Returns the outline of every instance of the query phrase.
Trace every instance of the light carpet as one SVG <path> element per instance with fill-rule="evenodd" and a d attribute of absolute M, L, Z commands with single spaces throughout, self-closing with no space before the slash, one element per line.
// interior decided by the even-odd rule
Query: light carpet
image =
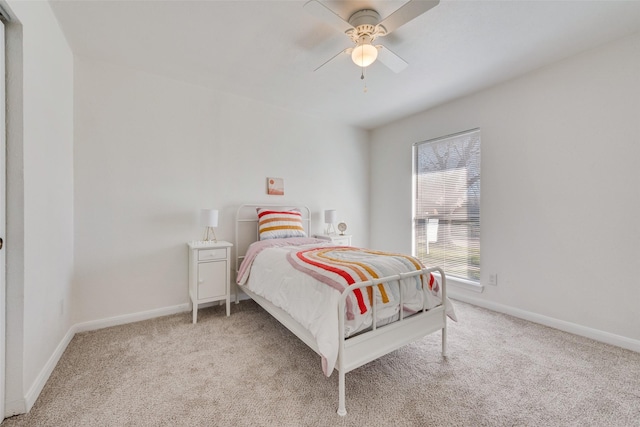
<path fill-rule="evenodd" d="M 232 315 L 227 318 L 221 305 L 200 310 L 198 324 L 192 325 L 190 312 L 79 334 L 73 338 L 30 413 L 5 420 L 0 427 L 29 426 L 441 426 L 640 426 L 640 354 L 611 346 L 459 302 L 454 302 L 460 322 L 449 322 L 449 357 L 440 357 L 440 333 L 436 333 L 347 374 L 347 417 L 337 416 L 338 375 L 323 377 L 319 357 L 251 300 L 232 306 Z"/>

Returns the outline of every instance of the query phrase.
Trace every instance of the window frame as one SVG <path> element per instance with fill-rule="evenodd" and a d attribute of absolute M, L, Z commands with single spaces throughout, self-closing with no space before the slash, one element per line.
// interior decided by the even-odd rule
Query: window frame
<path fill-rule="evenodd" d="M 447 135 L 417 142 L 412 145 L 412 243 L 412 251 L 414 256 L 418 257 L 419 242 L 417 240 L 417 229 L 419 220 L 417 211 L 419 199 L 418 195 L 419 155 L 419 147 L 425 144 L 434 144 L 441 141 L 465 136 L 477 132 L 480 145 L 477 162 L 478 173 L 481 183 L 481 153 L 482 141 L 479 127 Z M 480 258 L 478 265 L 478 279 L 467 277 L 455 276 L 447 274 L 447 280 L 468 290 L 473 290 L 478 292 L 482 292 L 483 288 L 481 284 L 481 242 L 479 241 L 478 257 Z M 480 206 L 478 206 L 478 219 L 477 224 L 479 228 L 478 236 L 480 240 L 481 218 Z M 478 197 L 481 198 L 481 190 L 480 190 Z M 448 168 L 443 170 L 454 170 Z M 479 184 L 479 189 L 481 188 L 481 184 Z"/>

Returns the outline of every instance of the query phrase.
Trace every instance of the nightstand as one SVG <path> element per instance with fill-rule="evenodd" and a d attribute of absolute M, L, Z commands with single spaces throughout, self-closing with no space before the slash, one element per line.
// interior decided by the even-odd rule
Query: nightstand
<path fill-rule="evenodd" d="M 340 235 L 342 234 L 333 234 L 329 235 L 323 234 L 315 235 L 313 237 L 320 239 L 331 241 L 333 244 L 341 246 L 351 246 L 351 239 L 352 235 L 348 234 Z"/>
<path fill-rule="evenodd" d="M 189 293 L 193 308 L 193 323 L 197 323 L 197 316 L 198 306 L 205 303 L 226 300 L 226 315 L 230 316 L 230 249 L 234 244 L 224 241 L 213 242 L 209 241 L 194 241 L 188 243 L 189 253 Z"/>

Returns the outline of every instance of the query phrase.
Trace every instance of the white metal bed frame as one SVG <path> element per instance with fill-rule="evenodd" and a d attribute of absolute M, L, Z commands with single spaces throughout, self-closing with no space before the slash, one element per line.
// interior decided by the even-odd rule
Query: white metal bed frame
<path fill-rule="evenodd" d="M 339 350 L 336 368 L 339 373 L 339 403 L 337 415 L 346 416 L 345 377 L 346 373 L 438 330 L 442 330 L 442 355 L 446 357 L 447 323 L 445 308 L 446 294 L 446 280 L 444 272 L 440 267 L 434 267 L 353 284 L 343 292 L 339 301 L 338 313 L 339 319 Z M 427 311 L 425 307 L 417 313 L 405 318 L 403 310 L 399 310 L 399 319 L 384 326 L 377 326 L 374 321 L 371 329 L 352 337 L 345 338 L 344 333 L 346 297 L 354 290 L 371 286 L 375 293 L 378 284 L 435 272 L 441 275 L 442 304 Z M 303 215 L 303 225 L 310 236 L 311 215 L 308 207 L 297 205 L 245 204 L 238 208 L 236 216 L 236 275 L 249 244 L 258 240 L 257 214 L 256 209 L 260 207 L 279 209 L 299 209 Z M 243 291 L 318 354 L 320 354 L 315 340 L 309 332 L 287 313 L 264 298 L 243 287 Z M 243 242 L 239 229 L 244 225 L 252 225 L 253 237 Z M 376 299 L 374 296 L 372 311 L 373 319 L 376 319 Z M 400 305 L 402 308 L 403 300 L 402 287 L 400 287 Z"/>

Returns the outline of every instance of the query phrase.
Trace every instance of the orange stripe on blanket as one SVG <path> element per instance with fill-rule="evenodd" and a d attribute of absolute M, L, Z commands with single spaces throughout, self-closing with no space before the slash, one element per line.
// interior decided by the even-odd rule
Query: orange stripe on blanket
<path fill-rule="evenodd" d="M 365 270 L 373 279 L 378 279 L 379 275 L 374 270 L 364 263 L 353 261 L 347 261 L 328 256 L 327 253 L 339 249 L 334 247 L 326 250 L 317 251 L 315 255 L 336 264 L 349 267 L 357 273 L 361 281 L 370 280 L 361 269 Z M 382 283 L 377 285 L 383 303 L 387 304 L 390 300 Z M 371 287 L 366 288 L 370 304 L 373 304 L 373 291 Z"/>
<path fill-rule="evenodd" d="M 412 264 L 413 264 L 416 270 L 419 270 L 425 267 L 415 257 L 404 254 L 386 252 L 371 250 L 366 251 L 373 254 L 385 255 L 388 256 L 401 257 L 407 260 Z M 429 284 L 429 289 L 431 289 L 433 283 L 434 277 L 430 274 L 431 278 Z M 425 279 L 424 275 L 420 275 L 420 280 L 423 286 Z M 437 281 L 436 286 L 437 288 Z"/>

